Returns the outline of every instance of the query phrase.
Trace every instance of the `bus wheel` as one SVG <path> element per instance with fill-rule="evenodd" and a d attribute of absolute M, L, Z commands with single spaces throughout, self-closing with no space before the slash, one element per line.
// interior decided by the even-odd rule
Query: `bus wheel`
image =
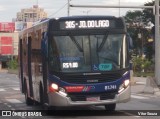
<path fill-rule="evenodd" d="M 40 101 L 40 105 L 42 105 L 43 107 L 44 101 L 44 95 L 43 90 L 41 84 L 39 90 Z"/>
<path fill-rule="evenodd" d="M 115 102 L 114 104 L 109 104 L 105 105 L 105 109 L 108 111 L 114 111 L 116 107 L 116 106 Z"/>
<path fill-rule="evenodd" d="M 30 98 L 28 96 L 28 92 L 26 86 L 25 87 L 25 100 L 27 105 L 30 106 L 34 104 L 34 101 Z"/>
<path fill-rule="evenodd" d="M 30 106 L 34 104 L 34 101 L 28 97 L 28 94 L 26 90 L 25 95 L 25 100 L 27 105 Z"/>

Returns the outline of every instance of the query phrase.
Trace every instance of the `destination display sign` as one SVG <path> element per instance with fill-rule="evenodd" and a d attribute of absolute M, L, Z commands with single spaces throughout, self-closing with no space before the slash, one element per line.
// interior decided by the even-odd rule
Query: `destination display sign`
<path fill-rule="evenodd" d="M 96 28 L 105 29 L 110 27 L 114 27 L 115 25 L 115 24 L 114 20 L 109 20 L 104 19 L 100 20 L 78 20 L 80 21 L 76 20 L 74 20 L 70 21 L 72 20 L 65 21 L 61 21 L 60 23 L 60 27 L 61 31 L 63 29 L 67 30 L 68 28 L 68 30 L 71 29 L 98 29 Z"/>

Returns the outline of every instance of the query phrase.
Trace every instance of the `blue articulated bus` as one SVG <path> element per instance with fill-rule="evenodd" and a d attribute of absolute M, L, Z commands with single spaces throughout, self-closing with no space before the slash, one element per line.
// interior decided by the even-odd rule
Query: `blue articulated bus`
<path fill-rule="evenodd" d="M 104 105 L 106 110 L 115 110 L 117 103 L 125 102 L 129 101 L 131 93 L 130 88 L 130 80 L 129 57 L 129 47 L 130 41 L 127 37 L 127 32 L 124 20 L 113 16 L 73 16 L 69 17 L 65 17 L 48 19 L 40 22 L 32 27 L 22 31 L 19 36 L 19 75 L 21 87 L 21 92 L 25 94 L 26 105 L 33 105 L 35 101 L 43 105 L 50 107 L 71 106 Z"/>

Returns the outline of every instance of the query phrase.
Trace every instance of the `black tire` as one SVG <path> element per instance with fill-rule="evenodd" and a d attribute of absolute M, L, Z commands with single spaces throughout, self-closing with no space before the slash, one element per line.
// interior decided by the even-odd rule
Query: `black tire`
<path fill-rule="evenodd" d="M 116 103 L 111 104 L 105 105 L 105 109 L 108 111 L 115 111 L 116 107 Z"/>
<path fill-rule="evenodd" d="M 30 98 L 28 96 L 27 90 L 25 93 L 25 100 L 27 105 L 30 106 L 34 105 L 34 101 Z"/>
<path fill-rule="evenodd" d="M 39 102 L 41 106 L 45 111 L 47 115 L 52 115 L 55 110 L 56 110 L 56 107 L 52 106 L 50 106 L 46 105 L 45 98 L 44 100 L 45 97 L 44 92 L 41 84 L 40 86 L 39 90 L 40 88 L 39 92 L 40 98 L 40 102 Z"/>
<path fill-rule="evenodd" d="M 44 93 L 42 87 L 42 86 L 41 84 L 39 90 L 40 88 L 39 92 L 40 100 L 40 105 L 42 105 L 43 107 L 44 103 Z"/>
<path fill-rule="evenodd" d="M 30 106 L 34 105 L 34 101 L 32 99 L 28 97 L 28 93 L 26 83 L 25 85 L 25 100 L 27 105 Z"/>

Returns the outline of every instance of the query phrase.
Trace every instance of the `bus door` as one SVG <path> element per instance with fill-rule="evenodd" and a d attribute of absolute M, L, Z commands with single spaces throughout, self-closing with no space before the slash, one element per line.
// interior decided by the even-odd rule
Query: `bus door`
<path fill-rule="evenodd" d="M 29 87 L 30 91 L 29 89 L 30 93 L 30 97 L 33 97 L 33 92 L 32 79 L 32 75 L 31 62 L 31 44 L 32 40 L 31 42 L 31 37 L 28 37 L 28 59 L 27 57 L 28 63 L 28 75 L 29 83 Z"/>
<path fill-rule="evenodd" d="M 23 74 L 23 58 L 22 60 L 23 56 L 23 52 L 22 39 L 20 39 L 19 42 L 19 48 L 18 53 L 19 51 L 19 58 L 18 56 L 19 60 L 19 72 L 20 86 L 21 92 L 24 93 L 24 88 L 23 83 L 24 85 Z"/>

